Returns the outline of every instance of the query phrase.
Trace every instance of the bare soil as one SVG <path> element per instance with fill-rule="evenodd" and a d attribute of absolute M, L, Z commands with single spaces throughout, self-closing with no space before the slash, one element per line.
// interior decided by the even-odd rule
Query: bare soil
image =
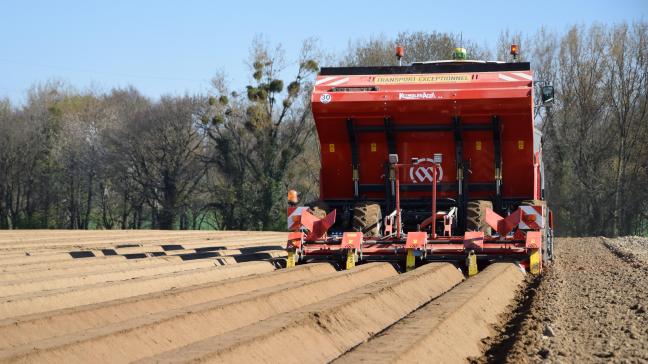
<path fill-rule="evenodd" d="M 129 320 L 35 342 L 7 350 L 0 354 L 0 360 L 14 361 L 47 362 L 64 360 L 74 362 L 98 361 L 103 362 L 127 362 L 176 348 L 193 342 L 224 333 L 280 313 L 297 308 L 396 274 L 396 271 L 387 263 L 362 266 L 350 272 L 336 272 L 312 279 L 305 279 L 253 291 L 218 300 L 210 301 L 142 316 Z"/>
<path fill-rule="evenodd" d="M 648 265 L 640 258 L 646 256 L 646 240 L 634 238 L 609 239 L 594 237 L 590 238 L 565 238 L 555 240 L 556 260 L 543 277 L 528 282 L 530 286 L 518 296 L 518 306 L 499 336 L 488 342 L 491 346 L 486 355 L 474 361 L 496 363 L 648 363 Z"/>
<path fill-rule="evenodd" d="M 335 360 L 353 362 L 446 362 L 513 363 L 648 362 L 648 239 L 635 237 L 612 239 L 598 238 L 556 239 L 556 261 L 538 278 L 523 276 L 515 264 L 494 264 L 467 281 L 455 266 L 445 263 L 432 263 L 401 275 L 388 263 L 361 265 L 349 271 L 336 271 L 330 264 L 313 264 L 290 270 L 280 269 L 286 233 L 262 232 L 58 231 L 0 232 L 0 362 L 191 362 L 272 362 L 319 363 Z"/>
<path fill-rule="evenodd" d="M 246 327 L 193 344 L 175 351 L 149 358 L 146 362 L 190 362 L 239 363 L 243 362 L 266 363 L 320 363 L 329 362 L 399 320 L 412 311 L 449 290 L 462 281 L 463 277 L 453 265 L 446 263 L 430 263 L 410 272 L 380 280 L 348 294 L 337 295 L 328 299 L 285 313 Z M 354 269 L 363 269 L 362 265 Z"/>
<path fill-rule="evenodd" d="M 642 265 L 648 267 L 648 238 L 633 236 L 628 236 L 626 237 L 621 237 L 614 239 L 603 238 L 603 243 L 623 260 L 628 262 L 636 268 L 640 268 Z"/>
<path fill-rule="evenodd" d="M 258 274 L 169 290 L 88 305 L 77 306 L 67 309 L 57 310 L 11 319 L 0 320 L 0 349 L 4 349 L 34 342 L 51 337 L 104 326 L 114 323 L 125 321 L 150 314 L 224 298 L 256 290 L 260 287 L 273 286 L 320 275 L 333 273 L 335 270 L 331 265 L 322 263 L 301 266 L 291 270 L 277 270 L 268 274 Z"/>
<path fill-rule="evenodd" d="M 266 272 L 274 271 L 274 266 L 267 262 L 249 262 L 229 266 L 213 267 L 141 277 L 124 280 L 103 282 L 69 288 L 63 288 L 26 293 L 15 295 L 0 295 L 0 319 L 37 313 L 89 304 L 97 303 L 176 288 Z"/>
<path fill-rule="evenodd" d="M 363 362 L 372 363 L 464 363 L 468 357 L 481 354 L 482 350 L 481 340 L 493 334 L 492 325 L 497 324 L 501 315 L 513 301 L 517 290 L 524 282 L 524 274 L 517 265 L 509 263 L 497 263 L 489 266 L 482 272 L 435 300 L 415 311 L 386 330 L 338 358 L 334 364 Z"/>

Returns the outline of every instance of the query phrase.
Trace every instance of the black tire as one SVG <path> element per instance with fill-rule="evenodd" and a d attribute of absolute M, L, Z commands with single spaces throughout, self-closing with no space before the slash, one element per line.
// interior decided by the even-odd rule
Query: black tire
<path fill-rule="evenodd" d="M 492 231 L 491 227 L 486 222 L 486 209 L 488 208 L 492 210 L 493 206 L 492 202 L 487 200 L 476 200 L 468 202 L 467 210 L 466 231 L 482 231 L 486 235 L 491 235 Z"/>
<path fill-rule="evenodd" d="M 379 204 L 371 202 L 367 202 L 363 203 L 359 203 L 354 207 L 352 228 L 355 231 L 363 232 L 365 237 L 376 237 L 380 236 L 380 224 L 382 217 L 381 209 Z"/>
<path fill-rule="evenodd" d="M 544 214 L 543 218 L 546 228 L 540 230 L 542 237 L 542 256 L 544 265 L 548 265 L 553 258 L 553 235 L 548 226 L 548 211 L 546 201 L 542 200 L 526 200 L 521 202 L 520 206 L 544 206 Z"/>

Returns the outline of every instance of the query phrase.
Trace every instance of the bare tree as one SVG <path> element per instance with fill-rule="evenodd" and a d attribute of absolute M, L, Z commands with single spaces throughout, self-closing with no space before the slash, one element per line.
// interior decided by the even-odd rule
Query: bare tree
<path fill-rule="evenodd" d="M 511 62 L 514 60 L 511 54 L 511 45 L 514 44 L 518 46 L 518 52 L 517 61 L 528 61 L 527 56 L 532 53 L 531 48 L 532 48 L 532 44 L 530 40 L 523 37 L 522 33 L 518 31 L 516 32 L 506 29 L 500 32 L 497 42 L 495 55 L 497 60 Z M 543 34 L 545 30 L 540 30 L 538 34 Z M 536 40 L 541 40 L 536 37 Z"/>
<path fill-rule="evenodd" d="M 648 100 L 646 96 L 648 88 L 648 25 L 644 23 L 638 23 L 631 27 L 626 24 L 622 24 L 610 30 L 607 47 L 609 60 L 606 64 L 607 70 L 605 80 L 606 91 L 608 95 L 611 112 L 610 117 L 615 130 L 614 147 L 615 152 L 614 161 L 614 179 L 613 188 L 614 194 L 612 210 L 612 234 L 628 233 L 638 207 L 633 201 L 637 201 L 635 193 L 641 193 L 641 190 L 634 191 L 637 181 L 638 174 L 637 157 L 642 154 L 646 144 L 646 133 L 648 129 Z M 631 195 L 626 194 L 629 186 Z"/>
<path fill-rule="evenodd" d="M 419 61 L 429 61 L 451 59 L 454 48 L 462 47 L 466 48 L 470 59 L 490 59 L 490 52 L 476 43 L 462 37 L 461 34 L 434 32 L 402 32 L 392 39 L 382 36 L 373 37 L 368 40 L 359 40 L 350 43 L 346 54 L 341 63 L 346 66 L 384 66 L 396 64 L 395 49 L 397 45 L 403 46 L 405 50 L 404 61 L 408 63 Z"/>
<path fill-rule="evenodd" d="M 645 158 L 648 136 L 646 114 L 647 67 L 646 38 L 646 23 L 638 23 L 631 27 L 625 24 L 609 27 L 595 25 L 588 27 L 572 27 L 560 40 L 559 52 L 555 54 L 554 36 L 542 31 L 535 37 L 534 63 L 539 70 L 536 77 L 553 83 L 556 87 L 556 102 L 552 108 L 537 115 L 545 134 L 545 161 L 549 178 L 548 192 L 556 212 L 557 222 L 563 234 L 590 234 L 613 235 L 643 232 L 647 198 L 645 184 L 647 173 Z"/>
<path fill-rule="evenodd" d="M 104 145 L 100 173 L 101 177 L 99 186 L 102 223 L 105 228 L 111 228 L 117 223 L 121 229 L 132 228 L 136 229 L 141 228 L 144 220 L 144 208 L 145 200 L 143 187 L 134 180 L 134 167 L 130 159 L 126 157 L 128 153 L 127 144 L 123 144 L 122 138 L 123 132 L 135 120 L 136 116 L 142 114 L 151 107 L 151 101 L 143 96 L 133 86 L 123 89 L 113 89 L 104 99 L 113 120 L 102 135 Z"/>
<path fill-rule="evenodd" d="M 3 174 L 0 181 L 3 202 L 0 207 L 4 212 L 0 214 L 8 220 L 5 226 L 11 228 L 45 226 L 49 225 L 50 206 L 54 203 L 52 190 L 56 188 L 51 181 L 55 168 L 50 152 L 52 146 L 55 142 L 58 128 L 52 108 L 53 103 L 65 96 L 65 91 L 62 84 L 55 82 L 34 86 L 28 93 L 28 99 L 26 104 L 22 109 L 10 110 L 10 115 L 5 114 L 0 120 L 6 124 L 2 126 L 0 158 Z"/>
<path fill-rule="evenodd" d="M 303 45 L 295 76 L 285 89 L 283 81 L 279 78 L 286 65 L 281 48 L 270 51 L 268 45 L 258 40 L 252 47 L 251 63 L 254 83 L 248 86 L 244 96 L 229 92 L 220 78 L 215 80 L 216 95 L 211 101 L 212 106 L 205 118 L 205 130 L 213 142 L 215 150 L 211 161 L 216 167 L 211 179 L 217 192 L 213 205 L 219 212 L 225 228 L 270 229 L 281 228 L 286 187 L 288 171 L 296 167 L 295 162 L 299 160 L 305 149 L 317 149 L 317 143 L 314 139 L 314 125 L 310 111 L 309 97 L 312 86 L 312 76 L 319 68 L 313 59 L 316 51 L 312 41 L 306 41 Z"/>
<path fill-rule="evenodd" d="M 157 221 L 156 226 L 163 229 L 171 229 L 175 227 L 180 209 L 185 206 L 187 200 L 205 174 L 205 170 L 202 158 L 204 151 L 204 134 L 196 128 L 197 121 L 196 112 L 203 101 L 199 98 L 186 96 L 181 98 L 163 97 L 159 103 L 136 115 L 122 132 L 119 139 L 120 147 L 131 168 L 132 177 L 142 188 L 153 211 L 153 220 Z"/>

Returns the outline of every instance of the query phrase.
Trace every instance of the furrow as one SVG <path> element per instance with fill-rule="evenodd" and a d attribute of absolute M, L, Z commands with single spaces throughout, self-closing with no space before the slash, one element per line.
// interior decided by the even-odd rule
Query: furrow
<path fill-rule="evenodd" d="M 162 312 L 119 323 L 56 338 L 31 343 L 2 353 L 0 360 L 9 362 L 18 361 L 61 362 L 127 362 L 176 348 L 257 322 L 266 318 L 304 306 L 361 287 L 365 285 L 397 274 L 391 265 L 384 263 L 360 266 L 353 270 L 334 273 L 313 279 L 306 279 L 239 295 L 219 300 Z"/>
<path fill-rule="evenodd" d="M 187 286 L 270 271 L 275 269 L 273 264 L 269 262 L 247 262 L 249 263 L 234 264 L 221 267 L 213 267 L 149 277 L 141 277 L 126 281 L 102 283 L 77 287 L 73 290 L 67 289 L 61 289 L 44 292 L 35 292 L 2 298 L 0 302 L 0 319 L 37 313 L 81 305 L 103 302 L 111 300 Z M 235 259 L 228 256 L 224 259 Z"/>
<path fill-rule="evenodd" d="M 297 280 L 333 273 L 335 269 L 329 263 L 303 265 L 293 269 L 283 269 L 272 272 L 231 279 L 167 291 L 159 292 L 122 299 L 65 309 L 0 321 L 0 350 L 36 341 L 111 324 L 150 314 L 220 299 Z"/>
<path fill-rule="evenodd" d="M 61 276 L 47 277 L 30 280 L 26 276 L 24 281 L 19 281 L 7 282 L 0 284 L 0 290 L 3 296 L 16 295 L 31 292 L 45 292 L 63 288 L 74 289 L 74 287 L 105 282 L 120 281 L 163 274 L 172 273 L 211 267 L 215 267 L 215 262 L 210 259 L 204 259 L 159 266 L 147 267 L 113 268 L 109 270 L 85 274 L 74 273 Z"/>
<path fill-rule="evenodd" d="M 524 279 L 524 273 L 513 263 L 496 263 L 489 266 L 485 270 L 443 296 L 409 315 L 380 335 L 338 358 L 334 363 L 356 363 L 362 361 L 373 363 L 428 363 L 433 362 L 456 363 L 466 363 L 469 357 L 479 357 L 482 353 L 481 340 L 493 334 L 491 326 L 498 322 L 498 318 L 513 301 L 516 293 Z"/>
<path fill-rule="evenodd" d="M 430 263 L 411 272 L 387 278 L 346 294 L 342 294 L 320 302 L 270 318 L 254 325 L 200 341 L 176 350 L 167 352 L 148 358 L 142 362 L 197 362 L 238 363 L 244 362 L 265 363 L 320 363 L 330 361 L 379 332 L 421 306 L 451 289 L 463 280 L 463 276 L 453 265 L 446 263 Z M 289 356 L 285 351 L 290 350 Z"/>

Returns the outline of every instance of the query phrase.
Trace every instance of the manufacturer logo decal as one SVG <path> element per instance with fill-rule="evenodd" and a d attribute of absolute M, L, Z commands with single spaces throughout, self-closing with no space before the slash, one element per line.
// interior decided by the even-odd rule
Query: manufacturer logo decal
<path fill-rule="evenodd" d="M 332 99 L 331 95 L 326 93 L 320 96 L 320 102 L 324 104 L 328 104 Z"/>
<path fill-rule="evenodd" d="M 434 166 L 429 164 L 436 162 L 433 158 L 419 158 L 415 164 L 410 167 L 409 174 L 411 179 L 413 183 L 433 183 L 433 170 Z M 443 177 L 443 170 L 440 164 L 438 164 L 437 177 L 437 181 L 441 181 Z"/>
<path fill-rule="evenodd" d="M 402 100 L 409 100 L 428 99 L 440 99 L 443 97 L 435 95 L 435 92 L 428 93 L 426 92 L 422 92 L 418 93 L 399 93 L 399 99 Z"/>

